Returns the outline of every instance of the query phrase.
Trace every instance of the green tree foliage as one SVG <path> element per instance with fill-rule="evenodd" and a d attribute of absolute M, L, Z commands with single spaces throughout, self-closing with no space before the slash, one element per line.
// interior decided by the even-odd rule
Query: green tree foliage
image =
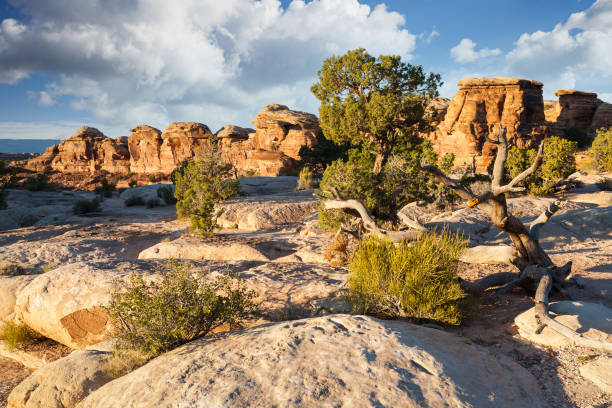
<path fill-rule="evenodd" d="M 215 328 L 224 324 L 237 325 L 254 310 L 255 292 L 247 289 L 242 280 L 222 275 L 213 280 L 207 279 L 205 275 L 191 273 L 190 266 L 171 259 L 161 281 L 148 283 L 138 274 L 132 275 L 129 287 L 126 291 L 114 294 L 109 307 L 109 315 L 114 325 L 117 351 L 134 350 L 152 357 L 206 334 Z"/>
<path fill-rule="evenodd" d="M 172 187 L 173 186 L 162 186 L 157 189 L 157 196 L 164 201 L 166 205 L 172 205 L 176 204 L 177 200 L 174 196 L 174 191 Z"/>
<path fill-rule="evenodd" d="M 464 316 L 466 295 L 462 292 L 457 276 L 458 259 L 466 247 L 466 241 L 459 236 L 444 230 L 441 234 L 425 233 L 415 242 L 406 242 L 396 245 L 371 236 L 362 241 L 349 266 L 349 299 L 357 313 L 365 313 L 383 317 L 393 317 L 404 316 L 431 319 L 450 324 L 459 324 Z"/>
<path fill-rule="evenodd" d="M 318 74 L 319 81 L 311 87 L 313 94 L 320 100 L 319 119 L 324 135 L 339 144 L 348 143 L 354 146 L 360 145 L 375 155 L 374 173 L 378 174 L 383 171 L 384 165 L 397 146 L 403 145 L 420 132 L 430 130 L 430 123 L 434 110 L 427 111 L 429 99 L 438 95 L 437 89 L 441 84 L 440 76 L 436 74 L 426 74 L 421 66 L 415 66 L 402 62 L 399 56 L 380 56 L 376 58 L 367 53 L 364 49 L 357 49 L 340 56 L 333 56 L 325 60 Z"/>
<path fill-rule="evenodd" d="M 191 221 L 191 229 L 203 235 L 212 235 L 216 225 L 216 219 L 223 213 L 214 209 L 216 204 L 240 192 L 240 185 L 238 180 L 230 180 L 231 166 L 223 162 L 219 154 L 214 148 L 201 152 L 198 160 L 188 162 L 174 176 L 176 181 L 175 194 L 178 217 L 189 217 Z"/>
<path fill-rule="evenodd" d="M 376 159 L 374 154 L 360 149 L 350 149 L 347 161 L 337 160 L 327 167 L 322 178 L 321 185 L 323 190 L 328 186 L 334 186 L 346 199 L 356 199 L 362 202 L 375 218 L 381 221 L 397 222 L 393 217 L 399 209 L 410 202 L 419 201 L 431 202 L 446 192 L 430 176 L 421 172 L 420 167 L 421 162 L 437 163 L 437 157 L 432 148 L 430 143 L 416 140 L 414 144 L 405 146 L 404 150 L 399 150 L 388 159 L 383 172 L 376 176 L 372 174 Z M 339 210 L 321 210 L 319 214 L 319 220 L 322 226 L 333 229 L 337 229 L 341 223 L 347 220 L 347 216 Z"/>
<path fill-rule="evenodd" d="M 311 147 L 307 146 L 303 146 L 300 148 L 299 155 L 301 159 L 299 163 L 298 162 L 299 167 L 308 167 L 316 173 L 320 174 L 323 173 L 327 166 L 336 160 L 341 159 L 346 160 L 350 144 L 348 143 L 338 144 L 326 138 L 321 130 L 317 134 L 317 143 Z"/>
<path fill-rule="evenodd" d="M 597 170 L 603 172 L 612 172 L 612 127 L 606 129 L 603 128 L 598 130 L 595 138 L 589 151 L 591 157 L 594 165 Z"/>
<path fill-rule="evenodd" d="M 112 194 L 116 189 L 116 183 L 109 182 L 105 177 L 101 181 L 101 185 L 95 188 L 95 192 L 99 195 L 107 198 L 112 196 Z"/>
<path fill-rule="evenodd" d="M 554 136 L 547 139 L 544 143 L 544 154 L 542 164 L 535 174 L 528 178 L 522 185 L 527 187 L 530 193 L 536 195 L 547 195 L 553 193 L 555 184 L 564 179 L 576 171 L 576 167 L 574 155 L 577 149 L 577 142 L 571 141 Z M 507 181 L 511 180 L 531 165 L 535 159 L 536 153 L 535 149 L 522 148 L 514 146 L 508 151 L 508 158 L 505 165 L 505 173 Z"/>

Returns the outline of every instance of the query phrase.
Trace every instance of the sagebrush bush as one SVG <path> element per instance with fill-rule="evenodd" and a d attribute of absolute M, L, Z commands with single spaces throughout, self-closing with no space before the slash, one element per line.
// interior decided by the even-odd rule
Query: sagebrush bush
<path fill-rule="evenodd" d="M 167 204 L 165 205 L 172 205 L 176 204 L 177 200 L 174 196 L 174 191 L 172 187 L 173 186 L 162 186 L 157 189 L 157 196 L 161 199 Z"/>
<path fill-rule="evenodd" d="M 0 338 L 11 350 L 23 348 L 39 339 L 40 335 L 29 328 L 23 325 L 12 322 L 4 321 L 0 327 Z"/>
<path fill-rule="evenodd" d="M 98 197 L 90 200 L 85 199 L 79 200 L 74 204 L 73 209 L 73 214 L 79 215 L 93 212 L 97 212 L 101 211 L 100 205 L 101 201 Z"/>
<path fill-rule="evenodd" d="M 232 166 L 224 163 L 217 151 L 212 147 L 200 153 L 198 160 L 190 161 L 174 174 L 176 180 L 175 193 L 177 213 L 179 217 L 184 218 L 189 217 L 191 222 L 190 229 L 202 235 L 212 235 L 215 227 L 217 218 L 221 215 L 222 211 L 215 211 L 214 207 L 218 203 L 240 192 L 240 185 L 238 180 L 229 179 Z"/>
<path fill-rule="evenodd" d="M 365 313 L 383 317 L 393 317 L 404 316 L 429 319 L 455 325 L 460 323 L 465 313 L 465 293 L 461 290 L 457 275 L 458 259 L 466 247 L 466 241 L 461 237 L 444 230 L 441 234 L 425 233 L 417 240 L 396 245 L 374 237 L 369 237 L 362 241 L 349 265 L 348 296 L 357 313 Z"/>
<path fill-rule="evenodd" d="M 576 171 L 576 165 L 574 155 L 577 149 L 577 143 L 554 136 L 547 139 L 544 143 L 543 159 L 540 168 L 530 177 L 522 183 L 532 195 L 547 195 L 552 193 L 556 184 Z M 506 181 L 509 181 L 531 166 L 536 157 L 536 153 L 535 149 L 522 148 L 514 146 L 509 150 L 507 160 L 505 165 Z"/>
<path fill-rule="evenodd" d="M 146 283 L 141 275 L 133 274 L 127 291 L 114 294 L 109 309 L 109 315 L 114 325 L 117 342 L 116 350 L 136 350 L 148 356 L 155 356 L 208 333 L 215 328 L 224 324 L 237 325 L 254 310 L 255 292 L 247 289 L 245 284 L 242 280 L 223 275 L 209 281 L 204 275 L 190 273 L 190 265 L 170 260 L 168 269 L 160 282 Z"/>
<path fill-rule="evenodd" d="M 128 184 L 129 188 L 133 188 L 137 187 L 138 183 L 138 181 L 136 180 L 130 180 Z"/>
<path fill-rule="evenodd" d="M 311 189 L 314 187 L 313 178 L 313 174 L 310 168 L 308 167 L 303 167 L 299 174 L 299 178 L 297 188 L 297 190 L 306 190 Z"/>
<path fill-rule="evenodd" d="M 4 265 L 0 265 L 0 276 L 11 276 L 24 274 L 24 269 L 22 266 L 15 264 L 2 264 Z"/>
<path fill-rule="evenodd" d="M 604 172 L 612 172 L 612 127 L 606 129 L 604 128 L 597 130 L 597 134 L 589 151 L 589 154 L 597 171 Z"/>

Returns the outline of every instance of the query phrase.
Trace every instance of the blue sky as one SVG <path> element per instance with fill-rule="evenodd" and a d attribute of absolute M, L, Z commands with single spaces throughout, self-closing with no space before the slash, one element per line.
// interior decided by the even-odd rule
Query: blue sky
<path fill-rule="evenodd" d="M 510 75 L 543 81 L 545 98 L 554 99 L 554 90 L 564 87 L 597 92 L 602 100 L 612 101 L 612 0 L 467 0 L 463 1 L 437 0 L 293 0 L 175 0 L 0 0 L 0 138 L 67 138 L 81 125 L 95 126 L 111 137 L 129 134 L 129 129 L 143 123 L 162 128 L 175 121 L 197 121 L 207 124 L 214 132 L 227 123 L 246 126 L 264 105 L 278 102 L 296 109 L 317 112 L 318 104 L 308 90 L 324 57 L 362 46 L 373 54 L 399 54 L 409 62 L 441 74 L 446 84 L 439 90 L 443 96 L 452 98 L 462 77 Z"/>

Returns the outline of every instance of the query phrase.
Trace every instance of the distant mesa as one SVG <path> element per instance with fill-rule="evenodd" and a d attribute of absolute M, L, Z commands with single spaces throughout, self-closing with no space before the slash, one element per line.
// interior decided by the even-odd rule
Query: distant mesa
<path fill-rule="evenodd" d="M 263 108 L 253 120 L 254 129 L 230 125 L 225 126 L 214 135 L 205 124 L 193 122 L 174 122 L 163 131 L 143 124 L 132 129 L 130 136 L 113 139 L 107 137 L 95 128 L 82 127 L 74 135 L 58 144 L 50 147 L 41 155 L 26 162 L 25 168 L 35 171 L 49 169 L 68 174 L 96 174 L 103 172 L 119 175 L 132 174 L 169 174 L 184 161 L 196 157 L 198 151 L 216 140 L 223 159 L 235 167 L 237 175 L 277 176 L 296 172 L 301 146 L 314 146 L 320 127 L 317 117 L 313 114 L 291 110 L 286 105 L 271 104 Z M 431 141 L 438 154 L 455 153 L 455 167 L 471 166 L 475 162 L 478 171 L 484 171 L 495 155 L 495 145 L 486 140 L 500 123 L 506 128 L 509 142 L 522 147 L 534 147 L 544 138 L 550 135 L 563 135 L 566 129 L 576 128 L 592 136 L 598 128 L 612 126 L 612 105 L 599 100 L 596 93 L 564 89 L 557 90 L 558 101 L 543 101 L 542 82 L 521 78 L 496 77 L 492 78 L 465 78 L 458 82 L 459 90 L 452 99 L 438 98 L 431 101 L 431 106 L 435 109 L 434 130 L 424 136 Z"/>
<path fill-rule="evenodd" d="M 294 111 L 283 105 L 268 105 L 253 119 L 256 129 L 250 129 L 231 125 L 225 126 L 215 136 L 205 124 L 193 122 L 176 122 L 169 125 L 163 132 L 151 126 L 139 125 L 132 129 L 130 136 L 113 139 L 107 137 L 97 129 L 84 126 L 69 138 L 48 148 L 42 155 L 27 161 L 25 168 L 34 171 L 52 170 L 64 173 L 93 174 L 104 172 L 120 175 L 130 174 L 169 174 L 186 160 L 193 159 L 201 149 L 211 145 L 216 137 L 219 141 L 219 148 L 223 158 L 234 165 L 238 175 L 251 174 L 263 176 L 276 176 L 295 171 L 300 149 L 303 145 L 312 146 L 316 141 L 316 134 L 320 128 L 316 116 L 308 113 Z"/>

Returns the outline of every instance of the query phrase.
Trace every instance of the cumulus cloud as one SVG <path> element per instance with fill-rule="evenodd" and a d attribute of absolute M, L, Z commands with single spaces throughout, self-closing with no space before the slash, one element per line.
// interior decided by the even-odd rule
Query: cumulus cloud
<path fill-rule="evenodd" d="M 480 59 L 492 56 L 496 56 L 501 54 L 501 50 L 497 48 L 494 49 L 482 48 L 480 50 L 476 50 L 476 43 L 468 38 L 463 38 L 455 47 L 451 48 L 450 53 L 451 57 L 458 62 L 462 63 L 473 62 Z"/>
<path fill-rule="evenodd" d="M 612 54 L 609 49 L 612 42 L 612 0 L 598 0 L 585 11 L 572 14 L 567 21 L 556 25 L 551 31 L 540 31 L 522 34 L 515 44 L 515 48 L 506 55 L 506 64 L 510 73 L 540 80 L 545 84 L 546 95 L 550 98 L 556 88 L 580 88 L 584 90 L 603 90 L 612 91 L 610 80 L 612 76 Z"/>
<path fill-rule="evenodd" d="M 38 93 L 38 103 L 49 106 L 60 96 L 74 109 L 92 112 L 96 120 L 111 127 L 129 127 L 143 122 L 163 128 L 171 121 L 202 121 L 214 129 L 231 122 L 246 125 L 263 106 L 270 103 L 283 103 L 299 109 L 316 111 L 317 103 L 308 91 L 324 58 L 363 46 L 373 54 L 398 54 L 410 60 L 417 37 L 404 28 L 404 17 L 381 4 L 373 8 L 356 0 L 294 0 L 284 9 L 279 0 L 176 0 L 108 0 L 104 2 L 76 2 L 68 0 L 14 0 L 13 4 L 29 17 L 26 22 L 7 18 L 0 25 L 0 82 L 13 84 L 35 73 L 55 74 L 54 82 Z"/>

